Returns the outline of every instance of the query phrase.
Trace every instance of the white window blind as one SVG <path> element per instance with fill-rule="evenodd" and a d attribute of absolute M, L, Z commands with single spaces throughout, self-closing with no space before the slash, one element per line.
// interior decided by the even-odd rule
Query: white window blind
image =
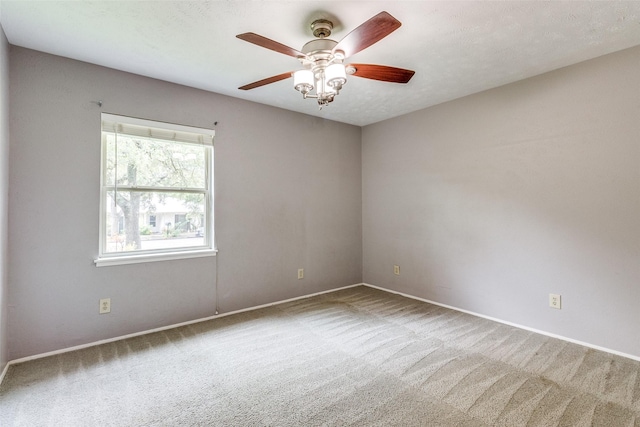
<path fill-rule="evenodd" d="M 215 135 L 215 131 L 208 129 L 158 122 L 103 113 L 102 116 L 102 131 L 113 133 L 175 142 L 201 144 L 204 145 L 213 145 L 213 139 Z"/>

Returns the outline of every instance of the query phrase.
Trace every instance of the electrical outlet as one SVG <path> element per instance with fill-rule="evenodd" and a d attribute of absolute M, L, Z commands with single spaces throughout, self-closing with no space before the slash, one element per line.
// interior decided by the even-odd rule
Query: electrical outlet
<path fill-rule="evenodd" d="M 394 274 L 396 275 L 400 275 L 400 267 L 398 265 L 394 265 Z"/>
<path fill-rule="evenodd" d="M 549 307 L 557 309 L 561 309 L 561 295 L 557 294 L 549 294 Z"/>
<path fill-rule="evenodd" d="M 105 299 L 100 299 L 99 313 L 101 314 L 105 314 L 110 313 L 110 298 L 103 298 Z"/>
<path fill-rule="evenodd" d="M 304 277 L 304 270 L 305 269 L 301 268 L 299 269 L 298 270 L 298 279 L 303 279 Z"/>

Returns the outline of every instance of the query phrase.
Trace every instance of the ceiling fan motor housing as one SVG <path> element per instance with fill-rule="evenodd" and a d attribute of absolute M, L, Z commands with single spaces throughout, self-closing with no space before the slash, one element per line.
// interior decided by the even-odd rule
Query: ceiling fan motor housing
<path fill-rule="evenodd" d="M 323 65 L 325 66 L 332 62 L 341 62 L 336 60 L 335 56 L 332 50 L 337 45 L 336 41 L 324 38 L 319 38 L 306 43 L 301 50 L 306 56 L 299 60 L 306 66 L 312 68 L 316 66 Z"/>
<path fill-rule="evenodd" d="M 337 44 L 337 42 L 333 40 L 324 38 L 320 38 L 311 41 L 307 43 L 302 47 L 301 52 L 308 56 L 321 55 L 332 55 L 332 50 Z"/>

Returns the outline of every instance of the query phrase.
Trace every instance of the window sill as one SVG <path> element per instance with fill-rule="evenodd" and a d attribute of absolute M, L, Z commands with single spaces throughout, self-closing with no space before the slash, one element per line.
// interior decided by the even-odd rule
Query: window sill
<path fill-rule="evenodd" d="M 216 256 L 218 250 L 212 249 L 207 249 L 205 250 L 161 253 L 136 255 L 120 256 L 98 258 L 94 260 L 96 267 L 100 267 L 120 265 L 141 263 L 173 260 L 194 258 Z"/>

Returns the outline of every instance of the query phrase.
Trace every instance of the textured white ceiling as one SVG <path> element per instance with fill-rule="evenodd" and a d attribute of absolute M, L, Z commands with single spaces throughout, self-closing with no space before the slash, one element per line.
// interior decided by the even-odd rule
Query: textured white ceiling
<path fill-rule="evenodd" d="M 72 1 L 0 0 L 0 20 L 10 43 L 16 45 L 223 94 L 356 125 L 369 124 L 640 44 L 640 1 L 470 1 Z M 355 55 L 348 62 L 382 64 L 415 70 L 416 74 L 406 86 L 351 77 L 334 103 L 320 111 L 314 100 L 305 100 L 293 89 L 291 79 L 248 91 L 237 90 L 239 86 L 274 75 L 300 68 L 298 60 L 237 39 L 236 33 L 254 32 L 297 49 L 313 38 L 307 25 L 318 17 L 329 18 L 337 24 L 331 37 L 338 41 L 350 31 L 382 10 L 387 11 L 403 23 L 402 27 L 378 43 Z"/>

